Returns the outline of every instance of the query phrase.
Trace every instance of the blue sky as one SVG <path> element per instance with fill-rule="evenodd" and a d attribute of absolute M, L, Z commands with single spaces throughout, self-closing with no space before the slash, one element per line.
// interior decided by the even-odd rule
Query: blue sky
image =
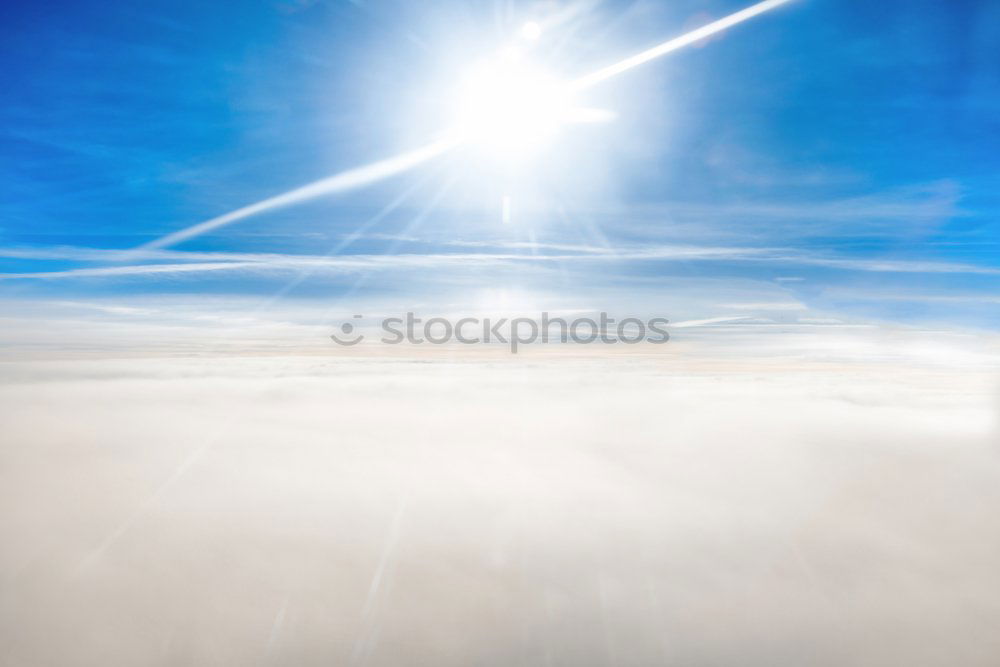
<path fill-rule="evenodd" d="M 613 123 L 565 128 L 529 162 L 500 165 L 464 150 L 363 188 L 262 214 L 152 254 L 116 253 L 309 182 L 423 145 L 447 124 L 452 88 L 464 65 L 501 48 L 526 20 L 546 25 L 534 56 L 569 80 L 750 4 L 728 1 L 527 3 L 489 2 L 360 2 L 126 3 L 7 4 L 0 12 L 0 184 L 0 292 L 7 303 L 189 303 L 282 298 L 299 303 L 392 303 L 433 309 L 482 302 L 481 294 L 520 295 L 525 307 L 640 308 L 677 319 L 734 315 L 787 323 L 872 321 L 994 330 L 1000 325 L 1000 69 L 1000 6 L 990 2 L 797 0 L 701 43 L 636 68 L 586 91 L 586 104 L 616 113 Z M 511 196 L 511 220 L 501 220 L 503 196 Z M 365 233 L 344 243 L 367 220 Z M 392 201 L 396 208 L 372 221 Z"/>

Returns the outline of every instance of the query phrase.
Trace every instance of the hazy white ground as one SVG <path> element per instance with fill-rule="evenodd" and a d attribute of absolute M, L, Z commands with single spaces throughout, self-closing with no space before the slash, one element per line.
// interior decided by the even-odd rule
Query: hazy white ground
<path fill-rule="evenodd" d="M 779 338 L 761 348 L 692 343 L 643 348 L 546 348 L 513 357 L 496 349 L 315 349 L 303 354 L 179 356 L 45 355 L 0 363 L 0 536 L 0 662 L 4 665 L 758 665 L 996 665 L 1000 660 L 1000 451 L 997 365 L 952 341 L 945 346 L 892 339 L 875 343 L 790 345 Z"/>

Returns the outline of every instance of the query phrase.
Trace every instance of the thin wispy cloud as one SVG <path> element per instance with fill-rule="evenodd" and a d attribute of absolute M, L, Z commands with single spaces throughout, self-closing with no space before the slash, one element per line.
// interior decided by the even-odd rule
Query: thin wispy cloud
<path fill-rule="evenodd" d="M 799 311 L 808 309 L 807 305 L 797 302 L 789 301 L 787 302 L 768 302 L 742 303 L 720 304 L 720 307 L 739 310 L 772 311 Z"/>
<path fill-rule="evenodd" d="M 32 272 L 0 273 L 0 279 L 43 279 L 207 271 L 244 270 L 252 269 L 277 271 L 307 269 L 327 269 L 337 271 L 349 271 L 403 268 L 430 268 L 521 263 L 568 263 L 670 261 L 744 262 L 822 267 L 850 271 L 889 273 L 1000 275 L 1000 268 L 964 263 L 878 259 L 840 258 L 778 248 L 667 245 L 663 246 L 632 246 L 608 249 L 604 252 L 581 252 L 569 254 L 509 253 L 435 253 L 361 254 L 331 256 L 290 254 L 160 250 L 143 251 L 142 258 L 150 260 L 170 260 L 171 264 L 142 264 Z M 2 248 L 0 255 L 20 259 L 112 262 L 136 258 L 133 251 L 62 247 L 57 249 Z M 511 249 L 539 249 L 538 244 L 498 244 Z M 497 246 L 485 242 L 475 247 L 491 248 Z"/>
<path fill-rule="evenodd" d="M 12 273 L 0 274 L 0 279 L 65 279 L 91 277 L 111 277 L 118 276 L 151 275 L 209 272 L 233 270 L 241 270 L 261 266 L 256 262 L 195 262 L 176 264 L 155 264 L 71 269 L 60 271 L 24 273 Z"/>
<path fill-rule="evenodd" d="M 869 193 L 832 198 L 806 193 L 790 197 L 785 193 L 772 199 L 751 195 L 708 202 L 677 200 L 630 206 L 620 211 L 610 210 L 601 214 L 602 218 L 619 221 L 627 228 L 650 238 L 676 236 L 710 238 L 720 236 L 754 242 L 776 238 L 841 237 L 853 238 L 892 237 L 906 238 L 926 233 L 950 221 L 971 218 L 975 213 L 962 205 L 964 192 L 961 184 L 953 180 L 944 180 Z"/>

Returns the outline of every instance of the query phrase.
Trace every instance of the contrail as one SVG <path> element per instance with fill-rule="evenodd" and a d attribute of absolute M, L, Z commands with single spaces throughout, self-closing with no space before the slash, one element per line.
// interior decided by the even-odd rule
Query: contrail
<path fill-rule="evenodd" d="M 666 54 L 689 45 L 756 16 L 790 2 L 792 0 L 766 0 L 677 37 L 611 65 L 579 78 L 570 85 L 571 90 L 581 90 Z"/>
<path fill-rule="evenodd" d="M 462 142 L 457 133 L 452 132 L 442 139 L 421 148 L 367 165 L 348 170 L 167 235 L 139 247 L 139 251 L 168 247 L 215 229 L 266 211 L 299 203 L 319 196 L 343 192 L 370 184 L 413 168 L 458 146 Z M 582 90 L 656 58 L 689 45 L 791 1 L 787 0 L 765 0 L 756 4 L 611 65 L 579 78 L 569 84 L 571 91 Z"/>
<path fill-rule="evenodd" d="M 411 169 L 448 151 L 459 143 L 455 138 L 448 137 L 418 149 L 367 165 L 351 169 L 247 206 L 167 235 L 141 246 L 136 250 L 149 250 L 168 247 L 218 228 L 263 212 L 299 203 L 319 196 L 342 192 L 364 186 Z"/>

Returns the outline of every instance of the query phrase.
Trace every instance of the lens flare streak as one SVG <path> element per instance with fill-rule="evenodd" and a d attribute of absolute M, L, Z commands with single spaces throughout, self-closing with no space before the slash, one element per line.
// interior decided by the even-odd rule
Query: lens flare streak
<path fill-rule="evenodd" d="M 457 139 L 449 136 L 424 147 L 367 165 L 351 169 L 230 212 L 165 236 L 141 246 L 139 250 L 150 250 L 168 247 L 246 218 L 272 210 L 299 203 L 325 195 L 344 192 L 368 185 L 411 169 L 443 154 L 458 145 Z"/>
<path fill-rule="evenodd" d="M 577 79 L 569 86 L 575 91 L 584 89 L 669 53 L 697 42 L 731 27 L 792 1 L 793 0 L 766 0 L 677 37 L 618 62 Z"/>

